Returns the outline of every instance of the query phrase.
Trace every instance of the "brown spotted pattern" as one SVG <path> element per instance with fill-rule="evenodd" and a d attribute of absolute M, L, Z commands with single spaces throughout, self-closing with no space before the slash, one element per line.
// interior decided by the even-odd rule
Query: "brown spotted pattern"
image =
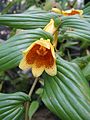
<path fill-rule="evenodd" d="M 28 64 L 36 64 L 37 69 L 38 68 L 42 66 L 46 66 L 44 67 L 49 68 L 53 66 L 54 64 L 54 59 L 52 55 L 51 49 L 48 49 L 38 44 L 35 44 L 30 50 L 27 54 L 26 56 L 26 60 Z"/>

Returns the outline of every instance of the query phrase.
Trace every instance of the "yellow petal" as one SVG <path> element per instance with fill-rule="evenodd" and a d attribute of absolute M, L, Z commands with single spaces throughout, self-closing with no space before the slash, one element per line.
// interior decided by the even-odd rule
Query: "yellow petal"
<path fill-rule="evenodd" d="M 33 63 L 32 69 L 32 73 L 34 77 L 39 77 L 43 72 L 45 68 L 46 67 L 42 66 L 38 68 L 35 63 L 34 65 Z"/>
<path fill-rule="evenodd" d="M 52 18 L 48 24 L 47 24 L 43 30 L 52 34 L 54 34 L 54 33 L 57 29 L 54 24 L 54 20 Z"/>
<path fill-rule="evenodd" d="M 59 9 L 57 8 L 52 8 L 52 10 L 50 11 L 60 14 L 63 12 Z"/>
<path fill-rule="evenodd" d="M 38 44 L 48 49 L 50 49 L 50 39 L 45 40 L 42 38 L 39 40 L 38 40 L 30 45 L 27 49 L 22 52 L 25 54 L 27 54 L 30 50 L 31 49 L 32 49 L 35 44 Z"/>
<path fill-rule="evenodd" d="M 36 58 L 38 57 L 35 58 L 35 59 L 32 57 L 34 60 L 34 62 L 27 62 L 27 59 L 26 58 L 31 49 L 33 50 L 33 46 L 37 44 L 39 44 L 42 48 L 42 46 L 48 49 L 50 49 L 46 51 L 51 51 L 50 54 L 52 58 L 52 60 L 55 60 L 53 62 L 55 62 L 56 58 L 55 55 L 54 48 L 52 44 L 51 44 L 49 39 L 45 40 L 42 38 L 39 40 L 38 40 L 30 45 L 24 52 L 24 56 L 19 65 L 19 66 L 22 70 L 26 70 L 27 69 L 32 68 L 32 72 L 35 77 L 39 77 L 43 72 L 45 69 L 46 71 L 49 75 L 54 76 L 55 75 L 57 71 L 56 68 L 56 64 L 54 63 L 54 66 L 53 63 L 52 64 L 53 66 L 51 68 L 45 68 L 45 66 L 47 66 L 42 63 L 43 64 L 39 67 L 36 63 L 40 62 L 37 60 L 41 60 Z M 32 50 L 32 54 L 35 54 L 33 52 Z M 32 55 L 28 56 L 29 57 Z M 33 64 L 28 64 L 31 63 Z"/>
<path fill-rule="evenodd" d="M 68 10 L 64 11 L 62 9 L 62 14 L 66 14 L 71 13 L 73 9 Z"/>
<path fill-rule="evenodd" d="M 83 10 L 77 10 L 80 14 L 81 16 L 83 14 Z"/>
<path fill-rule="evenodd" d="M 71 15 L 73 15 L 77 14 L 82 15 L 83 14 L 83 10 L 79 10 L 72 8 L 72 9 L 64 11 L 62 11 L 62 14 L 66 16 L 69 16 L 67 15 L 73 12 L 79 12 Z"/>
<path fill-rule="evenodd" d="M 53 65 L 51 68 L 45 68 L 46 73 L 50 75 L 51 76 L 55 76 L 57 73 L 57 69 L 55 61 Z"/>
<path fill-rule="evenodd" d="M 54 48 L 52 44 L 50 44 L 51 52 L 54 59 L 56 59 L 55 54 Z"/>
<path fill-rule="evenodd" d="M 50 39 L 44 40 L 42 37 L 41 39 L 36 41 L 35 44 L 38 44 L 48 49 L 50 49 Z"/>
<path fill-rule="evenodd" d="M 29 69 L 33 66 L 31 64 L 27 64 L 26 60 L 26 56 L 25 55 L 21 61 L 20 60 L 19 68 L 23 70 Z"/>

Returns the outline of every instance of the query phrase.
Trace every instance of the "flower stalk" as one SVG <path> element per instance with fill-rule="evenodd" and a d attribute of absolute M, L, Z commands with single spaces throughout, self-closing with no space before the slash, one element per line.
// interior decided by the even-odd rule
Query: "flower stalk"
<path fill-rule="evenodd" d="M 29 94 L 30 99 L 31 97 L 33 92 L 38 81 L 38 76 L 34 81 L 34 82 L 30 90 L 28 96 Z M 29 120 L 28 112 L 29 110 L 30 102 L 27 102 L 26 107 L 25 120 Z"/>

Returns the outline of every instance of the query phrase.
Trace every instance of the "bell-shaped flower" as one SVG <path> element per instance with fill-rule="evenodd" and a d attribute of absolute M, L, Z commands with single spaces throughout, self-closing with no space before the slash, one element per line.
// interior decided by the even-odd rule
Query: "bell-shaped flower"
<path fill-rule="evenodd" d="M 55 28 L 55 24 L 53 19 L 51 19 L 49 23 L 45 26 L 43 30 L 52 34 L 52 35 L 56 32 L 57 28 L 56 26 Z"/>
<path fill-rule="evenodd" d="M 24 52 L 23 50 L 23 58 L 20 63 L 19 66 L 22 70 L 26 70 L 32 68 L 32 72 L 35 77 L 39 77 L 43 72 L 45 70 L 47 74 L 51 75 L 52 76 L 56 75 L 57 71 L 56 64 L 56 59 L 53 45 L 51 44 L 49 39 L 45 40 L 42 38 L 39 40 L 38 40 L 30 45 Z"/>
<path fill-rule="evenodd" d="M 52 34 L 54 38 L 53 42 L 52 42 L 54 47 L 56 48 L 57 44 L 58 34 L 58 27 L 55 26 L 55 22 L 52 18 L 49 23 L 45 26 L 43 30 Z"/>
<path fill-rule="evenodd" d="M 69 9 L 71 10 L 67 10 L 63 11 L 65 10 L 60 10 L 57 8 L 52 8 L 52 11 L 56 13 L 61 14 L 65 16 L 69 16 L 79 14 L 77 15 L 82 15 L 83 14 L 83 10 L 73 9 L 75 8 Z"/>
<path fill-rule="evenodd" d="M 73 9 L 68 10 L 64 11 L 62 11 L 62 14 L 65 16 L 69 16 L 79 14 L 77 15 L 82 15 L 83 14 L 83 10 L 78 10 L 73 8 Z"/>

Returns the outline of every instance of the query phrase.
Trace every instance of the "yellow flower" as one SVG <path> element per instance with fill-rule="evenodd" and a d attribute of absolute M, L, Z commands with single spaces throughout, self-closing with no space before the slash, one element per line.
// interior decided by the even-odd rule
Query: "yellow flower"
<path fill-rule="evenodd" d="M 48 40 L 44 40 L 42 37 L 40 40 L 38 40 L 30 45 L 24 52 L 23 50 L 23 54 L 24 56 L 19 65 L 19 67 L 23 70 L 29 69 L 32 68 L 32 72 L 35 77 L 39 77 L 43 72 L 45 70 L 47 74 L 51 75 L 52 76 L 56 75 L 57 71 L 56 64 L 56 60 L 54 50 L 54 48 L 50 42 L 49 38 Z"/>
<path fill-rule="evenodd" d="M 55 28 L 54 21 L 52 18 L 49 23 L 45 26 L 43 30 L 52 34 L 54 34 L 56 32 L 57 28 L 56 26 Z"/>
<path fill-rule="evenodd" d="M 69 16 L 78 14 L 81 15 L 83 14 L 83 10 L 78 10 L 72 9 L 70 10 L 62 11 L 62 14 L 65 16 Z"/>
<path fill-rule="evenodd" d="M 51 19 L 49 23 L 45 26 L 43 30 L 50 33 L 54 36 L 54 38 L 53 42 L 52 42 L 54 47 L 56 48 L 57 44 L 58 34 L 58 30 L 57 32 L 58 27 L 55 27 L 55 24 L 53 19 Z"/>
<path fill-rule="evenodd" d="M 69 16 L 78 14 L 81 15 L 83 14 L 83 10 L 78 10 L 73 8 L 69 10 L 63 11 L 64 10 L 60 10 L 57 8 L 52 8 L 52 11 L 56 13 L 61 14 L 65 16 Z"/>

